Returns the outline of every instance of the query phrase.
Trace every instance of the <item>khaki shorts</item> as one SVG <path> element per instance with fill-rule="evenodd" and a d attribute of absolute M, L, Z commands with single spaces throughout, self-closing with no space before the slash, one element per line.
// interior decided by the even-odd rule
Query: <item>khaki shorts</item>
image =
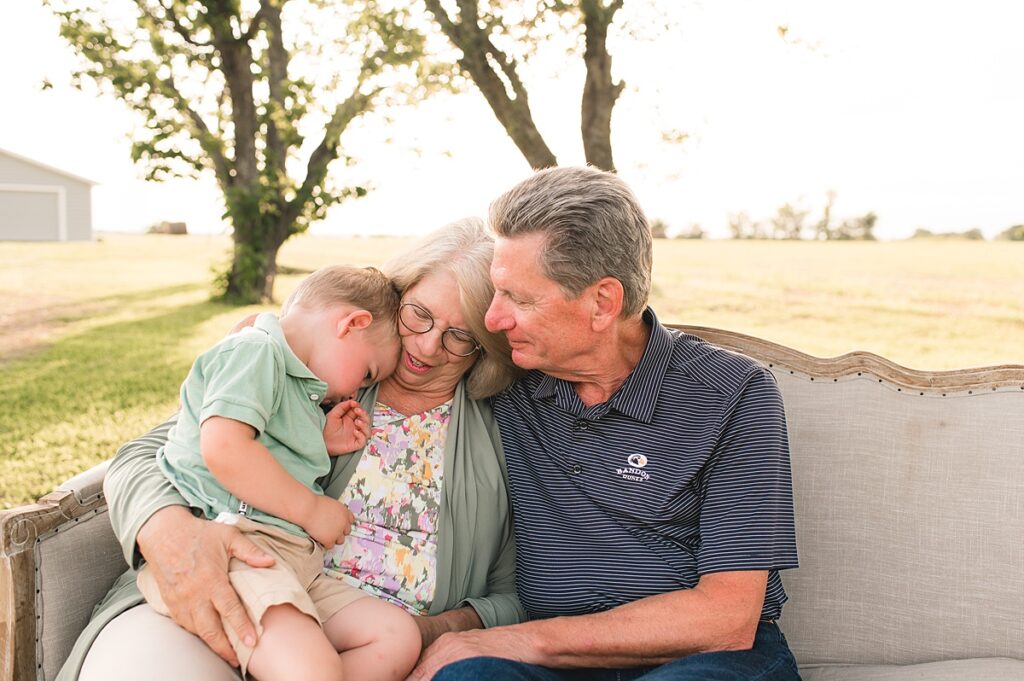
<path fill-rule="evenodd" d="M 244 535 L 261 549 L 275 558 L 275 564 L 268 568 L 256 568 L 236 559 L 231 560 L 229 566 L 229 580 L 245 606 L 258 634 L 263 635 L 262 617 L 271 606 L 288 603 L 313 618 L 321 624 L 350 604 L 369 595 L 358 589 L 323 574 L 323 549 L 310 538 L 297 536 L 282 529 L 239 516 L 237 526 Z M 139 588 L 152 608 L 164 616 L 169 614 L 149 568 L 144 566 L 136 578 Z M 245 672 L 252 650 L 238 639 L 231 627 L 225 622 L 224 628 Z"/>

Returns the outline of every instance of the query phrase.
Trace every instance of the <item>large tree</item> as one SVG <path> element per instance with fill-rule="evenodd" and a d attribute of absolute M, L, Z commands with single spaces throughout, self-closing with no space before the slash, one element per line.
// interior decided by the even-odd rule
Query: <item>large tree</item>
<path fill-rule="evenodd" d="M 132 158 L 146 169 L 147 179 L 212 172 L 221 190 L 234 238 L 233 258 L 222 282 L 225 296 L 241 302 L 271 301 L 279 246 L 322 216 L 331 205 L 347 197 L 364 193 L 363 188 L 335 186 L 327 168 L 341 154 L 340 138 L 351 122 L 379 105 L 383 97 L 421 94 L 424 81 L 424 38 L 402 10 L 367 0 L 48 0 L 61 22 L 61 33 L 82 60 L 73 81 L 80 86 L 90 80 L 121 99 L 139 118 L 133 134 Z"/>
<path fill-rule="evenodd" d="M 587 163 L 608 170 L 615 170 L 611 141 L 611 123 L 613 108 L 625 85 L 612 76 L 612 58 L 607 46 L 609 28 L 625 0 L 451 0 L 424 0 L 427 8 L 451 43 L 462 51 L 457 65 L 475 84 L 487 101 L 498 120 L 531 166 L 537 169 L 557 165 L 556 157 L 537 128 L 530 106 L 528 91 L 520 76 L 521 58 L 513 49 L 526 43 L 528 51 L 537 42 L 566 31 L 582 36 L 586 75 L 580 107 L 582 143 Z"/>

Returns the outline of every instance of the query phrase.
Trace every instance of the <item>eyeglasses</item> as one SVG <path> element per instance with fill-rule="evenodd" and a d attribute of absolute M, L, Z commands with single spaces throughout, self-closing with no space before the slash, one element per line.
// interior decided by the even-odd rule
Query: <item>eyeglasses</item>
<path fill-rule="evenodd" d="M 399 309 L 399 319 L 402 325 L 411 332 L 417 334 L 424 334 L 434 329 L 435 321 L 430 313 L 422 307 L 413 303 L 402 303 Z M 463 330 L 450 327 L 441 334 L 441 343 L 443 348 L 451 354 L 460 357 L 466 357 L 481 349 L 479 342 L 470 334 Z"/>

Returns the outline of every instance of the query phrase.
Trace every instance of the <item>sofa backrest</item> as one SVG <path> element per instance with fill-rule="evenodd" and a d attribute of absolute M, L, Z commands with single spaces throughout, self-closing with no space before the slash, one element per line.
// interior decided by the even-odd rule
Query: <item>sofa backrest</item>
<path fill-rule="evenodd" d="M 718 345 L 751 356 L 770 368 L 778 381 L 785 403 L 791 448 L 800 568 L 781 573 L 789 599 L 780 623 L 801 666 L 819 663 L 905 664 L 973 657 L 1019 657 L 1024 649 L 1024 365 L 948 372 L 913 372 L 864 352 L 823 361 L 755 338 L 710 329 L 679 327 Z"/>

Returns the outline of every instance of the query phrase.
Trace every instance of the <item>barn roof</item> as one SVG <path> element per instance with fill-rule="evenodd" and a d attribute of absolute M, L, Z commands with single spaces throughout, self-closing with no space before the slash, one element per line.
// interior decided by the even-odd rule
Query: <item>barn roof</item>
<path fill-rule="evenodd" d="M 93 185 L 99 184 L 97 181 L 71 173 L 67 171 L 18 154 L 2 148 L 0 148 L 0 154 L 8 156 L 15 159 L 38 167 L 78 181 Z"/>

